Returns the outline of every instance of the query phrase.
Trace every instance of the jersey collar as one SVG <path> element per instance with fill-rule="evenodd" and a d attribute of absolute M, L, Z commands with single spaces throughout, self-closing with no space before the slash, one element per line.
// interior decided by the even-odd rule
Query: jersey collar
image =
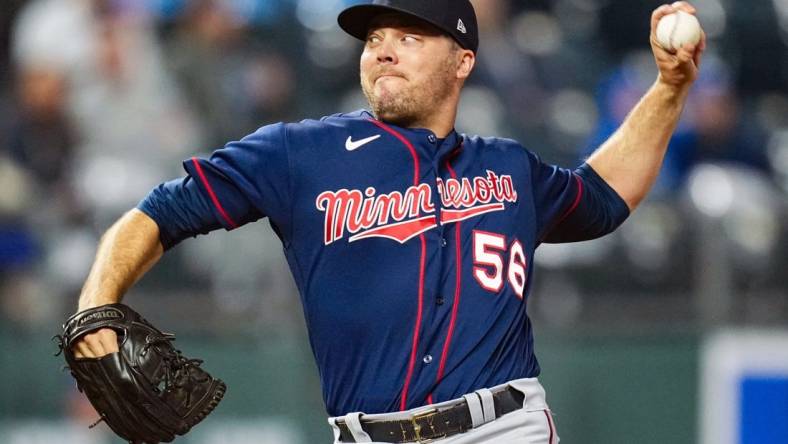
<path fill-rule="evenodd" d="M 435 133 L 428 129 L 422 128 L 405 128 L 383 121 L 381 122 L 396 131 L 405 137 L 426 157 L 440 160 L 458 149 L 462 141 L 462 137 L 454 128 L 440 143 Z M 364 110 L 364 117 L 374 120 L 376 120 L 370 111 Z"/>

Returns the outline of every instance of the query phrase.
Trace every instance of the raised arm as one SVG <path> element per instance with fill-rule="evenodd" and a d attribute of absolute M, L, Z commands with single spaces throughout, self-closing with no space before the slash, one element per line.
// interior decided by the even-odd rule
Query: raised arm
<path fill-rule="evenodd" d="M 686 2 L 676 2 L 671 5 L 664 5 L 655 10 L 651 19 L 651 46 L 659 71 L 658 79 L 631 112 L 620 127 L 586 162 L 622 197 L 630 209 L 634 209 L 644 198 L 656 180 L 671 137 L 676 127 L 687 98 L 690 87 L 697 77 L 701 56 L 705 48 L 705 34 L 698 46 L 686 45 L 674 54 L 667 51 L 658 44 L 656 38 L 657 23 L 664 16 L 680 10 L 694 14 L 696 9 Z"/>
<path fill-rule="evenodd" d="M 159 228 L 151 218 L 137 209 L 133 209 L 120 218 L 103 236 L 99 244 L 95 260 L 81 293 L 79 301 L 79 311 L 98 306 L 119 302 L 127 290 L 153 266 L 161 257 L 164 250 L 159 237 Z M 87 335 L 74 345 L 75 355 L 79 358 L 96 358 L 118 351 L 117 336 L 112 329 L 103 329 Z"/>

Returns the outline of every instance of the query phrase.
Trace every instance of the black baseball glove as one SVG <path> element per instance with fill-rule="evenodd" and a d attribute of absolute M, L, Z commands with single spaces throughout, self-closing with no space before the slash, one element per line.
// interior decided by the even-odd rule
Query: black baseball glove
<path fill-rule="evenodd" d="M 208 415 L 217 405 L 225 393 L 226 385 L 200 368 L 201 360 L 185 358 L 172 344 L 175 335 L 161 332 L 125 304 L 110 304 L 80 312 L 69 318 L 63 327 L 63 334 L 59 337 L 61 350 L 80 391 L 84 392 L 101 417 L 117 435 L 133 444 L 153 444 L 172 441 L 176 435 L 183 435 Z M 118 335 L 119 351 L 100 358 L 76 358 L 72 346 L 84 336 L 103 328 L 114 329 Z"/>

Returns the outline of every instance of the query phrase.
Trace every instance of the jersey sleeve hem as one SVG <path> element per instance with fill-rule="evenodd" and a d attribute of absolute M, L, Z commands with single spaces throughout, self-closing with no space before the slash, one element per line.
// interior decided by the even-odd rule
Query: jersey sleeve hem
<path fill-rule="evenodd" d="M 167 251 L 176 245 L 178 241 L 172 237 L 169 233 L 155 208 L 152 205 L 150 198 L 145 198 L 137 205 L 136 209 L 137 209 L 152 219 L 156 224 L 159 230 L 159 240 L 163 247 L 164 251 Z"/>
<path fill-rule="evenodd" d="M 574 170 L 572 174 L 577 184 L 576 198 L 563 215 L 540 239 L 538 243 L 559 243 L 585 241 L 595 239 L 611 233 L 616 229 L 628 218 L 630 211 L 624 200 L 586 163 Z"/>
<path fill-rule="evenodd" d="M 631 211 L 623 198 L 594 170 L 590 164 L 585 163 L 575 170 L 575 174 L 583 179 L 587 186 L 592 186 L 605 197 L 605 201 L 608 202 L 612 217 L 617 222 L 616 225 L 617 226 L 624 222 L 629 216 Z"/>

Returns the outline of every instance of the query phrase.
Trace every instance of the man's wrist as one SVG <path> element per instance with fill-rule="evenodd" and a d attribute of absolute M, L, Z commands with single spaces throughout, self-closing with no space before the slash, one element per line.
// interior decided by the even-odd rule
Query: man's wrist
<path fill-rule="evenodd" d="M 658 91 L 668 99 L 673 99 L 682 102 L 687 98 L 693 82 L 674 83 L 667 80 L 660 74 L 659 74 L 654 86 Z"/>
<path fill-rule="evenodd" d="M 110 298 L 102 297 L 80 297 L 78 305 L 78 312 L 97 307 L 110 304 L 119 302 Z"/>

